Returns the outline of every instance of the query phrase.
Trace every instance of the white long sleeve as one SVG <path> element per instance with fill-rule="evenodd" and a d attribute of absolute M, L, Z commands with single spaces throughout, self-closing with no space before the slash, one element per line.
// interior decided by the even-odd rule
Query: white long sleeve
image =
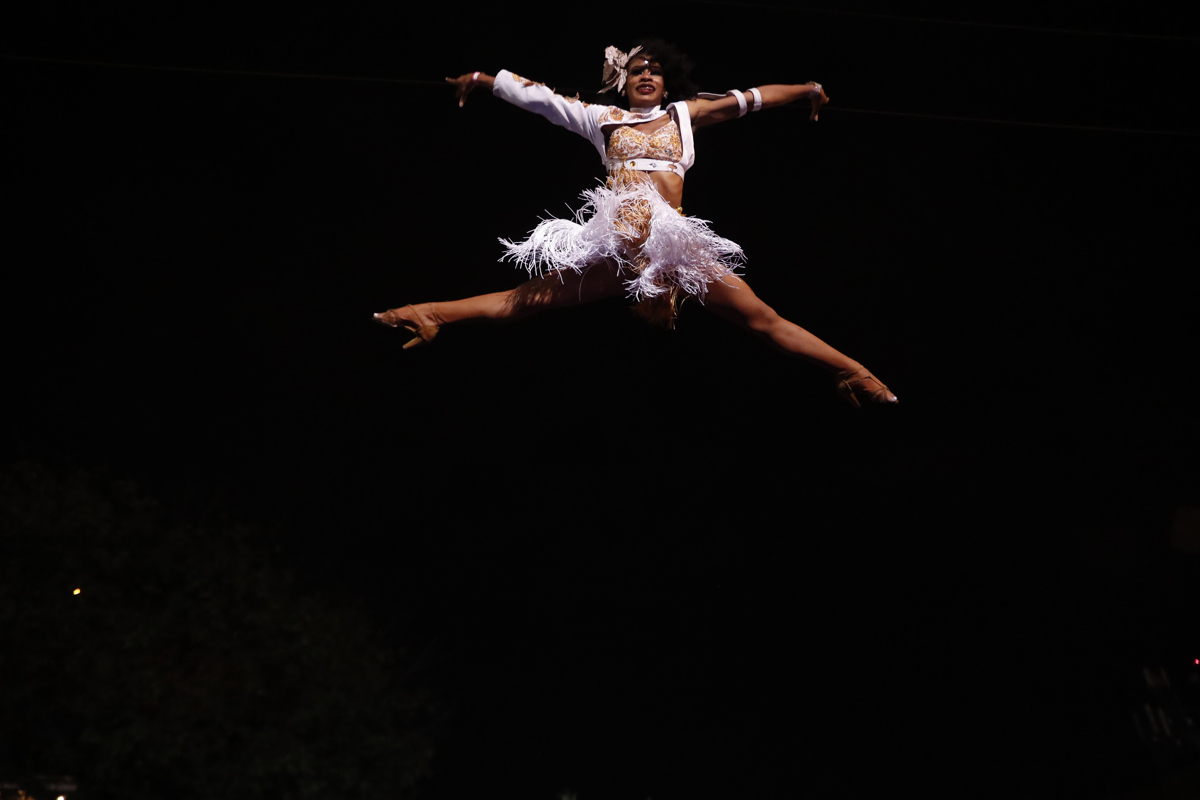
<path fill-rule="evenodd" d="M 573 98 L 567 98 L 557 94 L 544 85 L 525 79 L 506 70 L 500 70 L 494 78 L 493 94 L 521 108 L 539 114 L 554 124 L 565 128 L 586 138 L 595 146 L 601 157 L 605 159 L 605 139 L 601 129 L 600 116 L 609 106 L 588 104 Z"/>

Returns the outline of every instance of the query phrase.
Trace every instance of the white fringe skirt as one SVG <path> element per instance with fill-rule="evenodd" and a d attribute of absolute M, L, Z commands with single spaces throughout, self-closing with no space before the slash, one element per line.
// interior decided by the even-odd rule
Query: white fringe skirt
<path fill-rule="evenodd" d="M 572 219 L 545 219 L 521 243 L 500 239 L 506 250 L 501 260 L 513 260 L 532 276 L 555 270 L 569 269 L 579 272 L 602 261 L 615 265 L 621 271 L 629 270 L 631 276 L 626 283 L 631 296 L 640 301 L 669 295 L 672 301 L 679 290 L 703 302 L 709 283 L 733 274 L 745 261 L 741 246 L 712 232 L 707 221 L 683 215 L 681 210 L 670 207 L 645 173 L 625 169 L 610 176 L 606 184 L 582 193 L 584 204 Z"/>

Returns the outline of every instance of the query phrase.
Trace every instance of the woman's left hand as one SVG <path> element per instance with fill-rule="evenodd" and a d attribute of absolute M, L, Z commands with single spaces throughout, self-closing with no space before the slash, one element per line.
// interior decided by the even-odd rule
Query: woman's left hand
<path fill-rule="evenodd" d="M 818 83 L 814 81 L 807 82 L 814 89 L 810 95 L 811 109 L 810 120 L 816 121 L 820 110 L 822 106 L 829 102 L 829 98 L 825 93 L 823 87 Z"/>

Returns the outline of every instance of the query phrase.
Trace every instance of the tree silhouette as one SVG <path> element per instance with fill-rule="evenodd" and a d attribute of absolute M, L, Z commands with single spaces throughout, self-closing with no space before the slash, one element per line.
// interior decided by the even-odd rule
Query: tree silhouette
<path fill-rule="evenodd" d="M 271 532 L 258 527 L 179 519 L 133 484 L 22 463 L 0 473 L 0 777 L 63 773 L 77 777 L 82 791 L 93 797 L 369 798 L 410 796 L 427 770 L 432 750 L 425 721 L 431 708 L 430 696 L 412 683 L 413 657 L 379 642 L 360 615 L 332 611 L 306 596 L 279 566 Z"/>

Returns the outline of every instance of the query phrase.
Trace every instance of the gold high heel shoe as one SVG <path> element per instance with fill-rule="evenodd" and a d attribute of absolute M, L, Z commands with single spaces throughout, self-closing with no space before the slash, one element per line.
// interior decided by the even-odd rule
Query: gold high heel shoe
<path fill-rule="evenodd" d="M 393 328 L 402 326 L 407 330 L 417 335 L 403 346 L 404 350 L 423 344 L 431 343 L 436 336 L 440 328 L 440 320 L 432 324 L 421 324 L 413 306 L 407 305 L 401 308 L 374 314 L 374 318 L 382 324 Z M 428 316 L 438 320 L 436 312 L 431 303 L 425 303 L 429 311 Z"/>
<path fill-rule="evenodd" d="M 840 372 L 837 378 L 837 391 L 844 399 L 856 408 L 862 408 L 862 400 L 877 404 L 893 404 L 898 403 L 898 398 L 865 367 L 861 367 L 856 370 Z M 875 388 L 871 388 L 872 383 Z"/>

